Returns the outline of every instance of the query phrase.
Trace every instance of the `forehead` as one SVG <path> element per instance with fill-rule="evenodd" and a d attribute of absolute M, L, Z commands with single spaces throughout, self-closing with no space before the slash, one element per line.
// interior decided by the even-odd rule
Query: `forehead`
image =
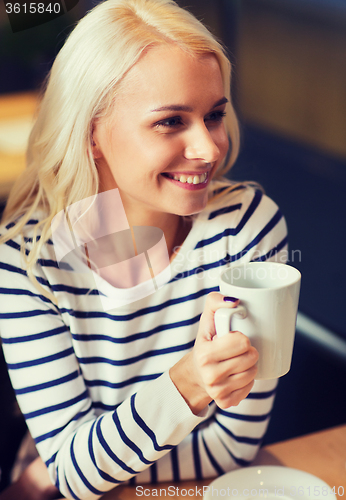
<path fill-rule="evenodd" d="M 194 102 L 202 104 L 201 100 L 207 104 L 208 100 L 216 101 L 224 96 L 224 91 L 221 71 L 216 56 L 210 53 L 202 56 L 192 56 L 176 46 L 167 44 L 151 47 L 129 71 L 123 80 L 118 98 L 122 101 L 127 101 L 129 97 L 138 107 L 156 107 L 168 104 L 188 104 L 192 106 Z"/>

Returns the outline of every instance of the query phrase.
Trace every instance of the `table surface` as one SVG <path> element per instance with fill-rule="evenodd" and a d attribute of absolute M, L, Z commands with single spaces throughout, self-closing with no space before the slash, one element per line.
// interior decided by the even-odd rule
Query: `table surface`
<path fill-rule="evenodd" d="M 6 199 L 13 184 L 25 167 L 25 154 L 26 142 L 37 105 L 37 94 L 32 92 L 27 93 L 5 94 L 0 96 L 0 202 Z"/>
<path fill-rule="evenodd" d="M 336 495 L 339 500 L 346 500 L 346 425 L 333 428 L 267 446 L 261 449 L 256 459 L 252 465 L 274 465 L 285 466 L 307 472 L 320 478 L 330 486 L 335 488 Z M 141 497 L 151 500 L 159 498 L 187 498 L 191 500 L 201 500 L 203 486 L 209 485 L 213 479 L 198 481 L 183 481 L 179 483 L 162 483 L 155 485 L 144 485 L 140 495 L 136 491 L 136 487 L 124 486 L 116 488 L 103 496 L 102 500 L 136 500 Z M 342 488 L 339 488 L 340 496 L 337 492 L 340 485 L 345 489 L 342 496 Z"/>

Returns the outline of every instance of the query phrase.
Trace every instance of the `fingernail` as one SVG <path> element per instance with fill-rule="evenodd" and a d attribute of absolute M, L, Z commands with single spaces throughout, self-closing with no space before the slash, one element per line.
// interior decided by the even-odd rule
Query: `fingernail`
<path fill-rule="evenodd" d="M 239 300 L 238 298 L 226 296 L 223 299 L 223 301 L 228 302 L 235 302 Z"/>

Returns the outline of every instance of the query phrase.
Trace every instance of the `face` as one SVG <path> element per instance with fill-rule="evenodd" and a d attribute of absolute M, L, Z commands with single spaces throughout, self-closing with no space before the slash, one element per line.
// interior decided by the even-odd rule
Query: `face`
<path fill-rule="evenodd" d="M 191 57 L 177 47 L 162 45 L 150 49 L 127 74 L 109 117 L 95 123 L 93 136 L 94 142 L 94 156 L 99 170 L 101 190 L 119 189 L 126 213 L 139 214 L 151 220 L 159 213 L 186 215 L 198 213 L 206 206 L 208 199 L 207 186 L 228 150 L 228 139 L 223 120 L 227 101 L 225 97 L 220 69 L 216 57 L 210 54 L 199 58 Z"/>

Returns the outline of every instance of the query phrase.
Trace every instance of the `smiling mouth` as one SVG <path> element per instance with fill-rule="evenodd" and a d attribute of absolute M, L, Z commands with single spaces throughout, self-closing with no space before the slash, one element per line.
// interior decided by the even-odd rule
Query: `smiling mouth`
<path fill-rule="evenodd" d="M 174 174 L 162 173 L 163 177 L 164 176 L 182 183 L 195 184 L 199 184 L 206 183 L 208 179 L 208 174 L 206 171 L 205 173 L 198 175 L 183 175 L 185 174 L 179 175 Z"/>

